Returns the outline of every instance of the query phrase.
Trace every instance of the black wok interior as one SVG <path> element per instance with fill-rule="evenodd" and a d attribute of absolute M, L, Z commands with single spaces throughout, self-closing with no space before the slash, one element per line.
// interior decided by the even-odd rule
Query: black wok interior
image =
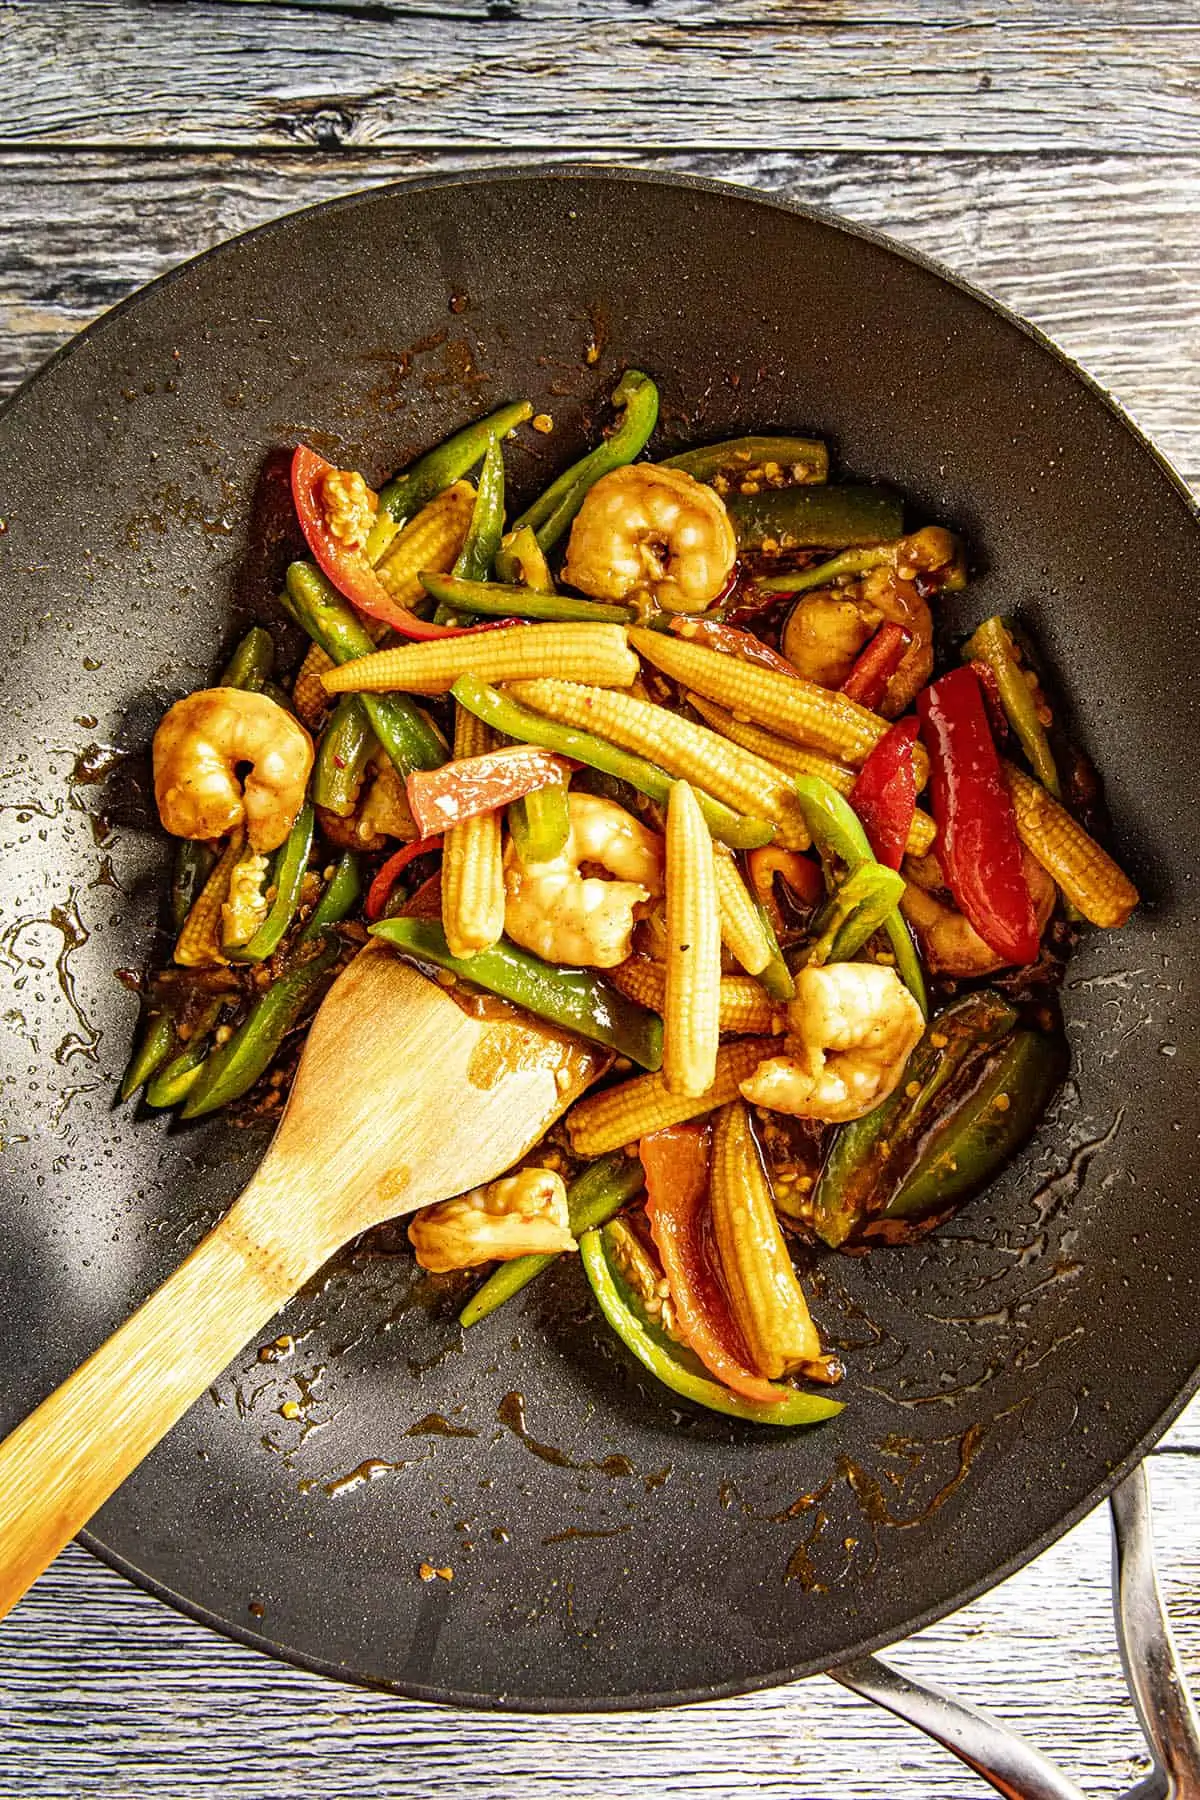
<path fill-rule="evenodd" d="M 524 394 L 555 418 L 554 434 L 509 446 L 512 478 L 527 496 L 589 441 L 619 370 L 644 367 L 664 393 L 660 449 L 774 425 L 828 435 L 841 469 L 903 488 L 914 519 L 949 523 L 967 536 L 977 577 L 945 617 L 964 625 L 996 610 L 1022 612 L 1064 678 L 1078 736 L 1104 775 L 1119 848 L 1148 902 L 1124 931 L 1085 938 L 1063 991 L 1074 1071 L 1028 1153 L 935 1239 L 861 1259 L 822 1257 L 811 1275 L 815 1312 L 849 1365 L 844 1415 L 811 1433 L 774 1434 L 672 1407 L 593 1316 L 579 1269 L 564 1264 L 464 1341 L 453 1319 L 463 1288 L 415 1272 L 397 1228 L 339 1258 L 281 1319 L 297 1350 L 270 1362 L 252 1345 L 96 1519 L 89 1542 L 134 1577 L 221 1628 L 313 1667 L 422 1696 L 516 1708 L 606 1708 L 714 1695 L 818 1670 L 949 1609 L 1034 1553 L 1091 1504 L 1183 1404 L 1199 1361 L 1196 1107 L 1197 521 L 1181 486 L 1123 418 L 1046 343 L 970 290 L 865 232 L 713 184 L 561 169 L 380 190 L 282 221 L 203 257 L 116 310 L 52 362 L 0 415 L 0 581 L 9 619 L 0 711 L 0 956 L 4 970 L 0 1187 L 0 1429 L 12 1426 L 163 1278 L 248 1179 L 265 1137 L 218 1116 L 188 1128 L 114 1102 L 138 1006 L 115 972 L 149 961 L 167 853 L 146 792 L 146 747 L 164 704 L 207 680 L 242 624 L 269 611 L 297 539 L 287 504 L 284 455 L 299 437 L 377 480 L 472 415 Z M 420 1563 L 453 1567 L 453 1580 L 421 1580 Z"/>

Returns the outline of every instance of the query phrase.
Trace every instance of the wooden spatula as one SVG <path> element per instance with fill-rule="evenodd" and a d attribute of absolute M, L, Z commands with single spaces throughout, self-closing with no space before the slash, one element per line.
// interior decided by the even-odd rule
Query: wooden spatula
<path fill-rule="evenodd" d="M 225 1218 L 119 1330 L 0 1444 L 0 1618 L 250 1339 L 341 1246 L 371 1226 L 491 1180 L 527 1151 L 602 1067 L 602 1055 L 524 1016 L 473 1017 L 440 987 L 379 945 L 362 952 L 335 983 L 312 1025 L 285 1113 L 259 1170 Z"/>

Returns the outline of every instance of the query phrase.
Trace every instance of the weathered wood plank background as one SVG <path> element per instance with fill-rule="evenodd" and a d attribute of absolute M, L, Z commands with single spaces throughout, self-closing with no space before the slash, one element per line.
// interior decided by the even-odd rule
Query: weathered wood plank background
<path fill-rule="evenodd" d="M 839 210 L 944 259 L 1041 325 L 1114 392 L 1196 486 L 1200 480 L 1200 7 L 1160 0 L 421 0 L 0 0 L 0 396 L 95 314 L 185 256 L 287 210 L 368 184 L 474 165 L 570 155 L 633 161 L 727 177 Z M 985 1790 L 943 1752 L 823 1680 L 673 1715 L 540 1721 L 449 1714 L 339 1687 L 271 1663 L 190 1624 L 72 1549 L 6 1624 L 0 1661 L 0 1800 L 200 1800 L 343 1800 L 343 1796 L 585 1800 L 604 1794 L 867 1800 L 956 1800 Z M 1020 1723 L 1092 1794 L 1118 1794 L 1145 1765 L 1110 1633 L 1107 1526 L 1101 1513 L 991 1595 L 906 1644 L 895 1659 Z M 1193 1408 L 1155 1454 L 1151 1472 L 1165 1585 L 1191 1674 L 1200 1678 L 1200 1511 L 1192 1496 L 1200 1410 Z"/>

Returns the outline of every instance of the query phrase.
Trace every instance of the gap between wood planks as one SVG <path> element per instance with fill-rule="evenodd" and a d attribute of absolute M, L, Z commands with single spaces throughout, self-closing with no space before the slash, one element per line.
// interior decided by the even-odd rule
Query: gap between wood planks
<path fill-rule="evenodd" d="M 1095 0 L 1085 7 L 1058 0 L 1008 7 L 965 2 L 951 17 L 933 0 L 867 5 L 849 0 L 727 0 L 719 10 L 687 0 L 481 0 L 478 5 L 233 4 L 90 0 L 85 55 L 61 53 L 78 42 L 81 10 L 66 0 L 38 0 L 5 9 L 0 58 L 9 143 L 107 146 L 178 144 L 198 148 L 250 148 L 299 142 L 360 147 L 601 145 L 736 146 L 770 141 L 801 149 L 1101 150 L 1185 152 L 1195 146 L 1200 74 L 1200 25 L 1166 0 Z"/>

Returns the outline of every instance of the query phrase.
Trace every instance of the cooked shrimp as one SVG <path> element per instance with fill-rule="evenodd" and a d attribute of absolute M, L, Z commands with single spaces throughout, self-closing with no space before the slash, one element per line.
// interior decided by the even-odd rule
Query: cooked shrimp
<path fill-rule="evenodd" d="M 788 1009 L 789 1030 L 784 1055 L 765 1059 L 741 1085 L 742 1096 L 753 1104 L 791 1115 L 838 1123 L 859 1118 L 892 1093 L 925 1026 L 920 1007 L 892 968 L 868 963 L 845 962 L 800 970 L 795 978 L 796 994 Z"/>
<path fill-rule="evenodd" d="M 156 799 L 162 824 L 171 834 L 190 839 L 217 839 L 244 823 L 252 851 L 265 852 L 278 848 L 288 834 L 303 804 L 314 752 L 309 734 L 293 716 L 264 694 L 220 687 L 195 692 L 170 707 L 154 735 L 153 760 Z M 238 769 L 249 765 L 243 780 Z"/>
<path fill-rule="evenodd" d="M 505 929 L 510 938 L 552 963 L 608 968 L 623 962 L 630 953 L 636 910 L 663 891 L 663 841 L 613 801 L 574 791 L 569 795 L 570 831 L 563 853 L 550 860 L 525 865 L 511 839 L 504 858 L 506 898 Z M 581 873 L 586 864 L 600 865 L 614 880 Z"/>
<path fill-rule="evenodd" d="M 925 960 L 931 973 L 960 978 L 988 975 L 1007 965 L 982 939 L 964 915 L 951 903 L 937 858 L 932 854 L 919 858 L 907 858 L 902 869 L 908 881 L 899 906 L 918 939 Z M 1023 851 L 1023 865 L 1040 931 L 1044 931 L 1053 911 L 1058 891 L 1054 881 L 1027 851 Z"/>
<path fill-rule="evenodd" d="M 787 619 L 780 646 L 786 659 L 803 677 L 828 688 L 839 688 L 850 674 L 855 660 L 881 621 L 881 614 L 863 606 L 857 599 L 833 590 L 821 590 L 805 597 L 794 606 Z"/>
<path fill-rule="evenodd" d="M 453 1199 L 426 1208 L 415 1214 L 408 1231 L 420 1267 L 439 1274 L 493 1260 L 509 1260 L 526 1255 L 575 1251 L 577 1247 L 570 1230 L 566 1192 L 562 1176 L 548 1168 L 531 1166 Z"/>
<path fill-rule="evenodd" d="M 572 527 L 562 578 L 584 593 L 598 599 L 620 601 L 637 594 L 649 594 L 668 612 L 701 612 L 725 589 L 736 559 L 736 537 L 723 502 L 714 491 L 681 470 L 636 463 L 610 472 L 592 486 Z"/>

